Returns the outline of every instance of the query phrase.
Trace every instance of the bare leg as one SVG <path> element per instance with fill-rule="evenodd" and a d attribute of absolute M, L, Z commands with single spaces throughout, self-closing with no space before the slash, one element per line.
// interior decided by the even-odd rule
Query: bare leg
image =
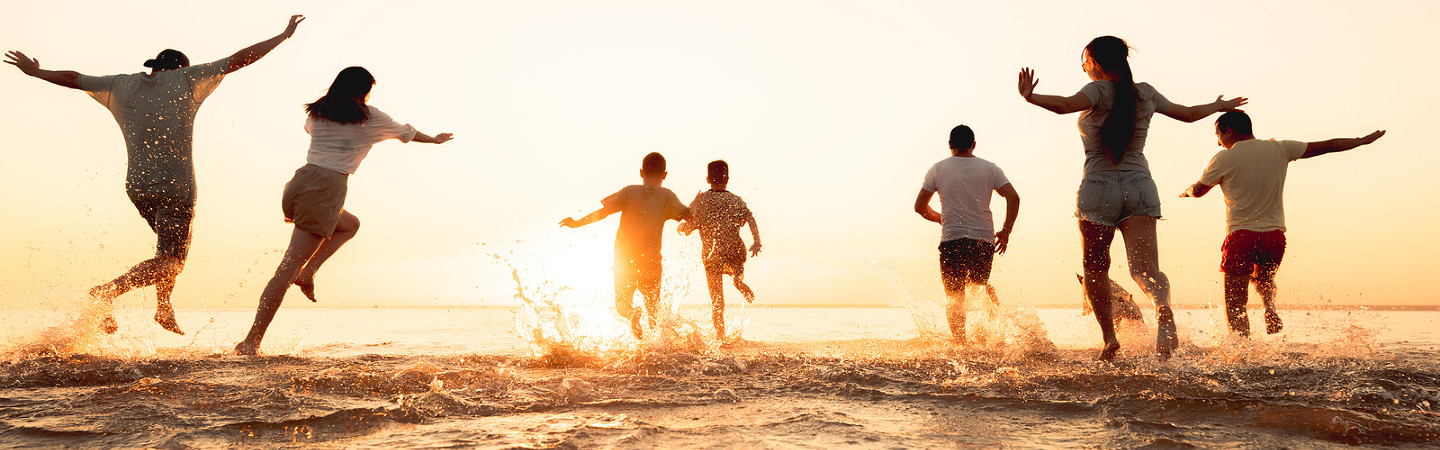
<path fill-rule="evenodd" d="M 1093 312 L 1101 330 L 1104 347 L 1098 358 L 1103 361 L 1111 361 L 1120 347 L 1115 331 L 1108 270 L 1110 265 L 1109 247 L 1113 241 L 1115 228 L 1097 224 L 1083 220 L 1078 220 L 1082 239 L 1083 268 L 1084 274 L 1083 284 Z"/>
<path fill-rule="evenodd" d="M 746 299 L 747 303 L 753 303 L 755 299 L 755 295 L 753 291 L 743 280 L 744 276 L 743 269 L 737 270 L 733 277 L 733 284 L 742 295 Z"/>
<path fill-rule="evenodd" d="M 982 285 L 986 294 L 990 300 L 988 311 L 990 319 L 994 321 L 997 317 L 1000 307 L 1000 302 L 994 286 L 988 283 Z"/>
<path fill-rule="evenodd" d="M 1120 221 L 1119 228 L 1125 242 L 1126 251 L 1132 277 L 1156 306 L 1157 316 L 1157 352 L 1164 358 L 1168 358 L 1178 345 L 1178 339 L 1173 311 L 1170 302 L 1170 284 L 1166 275 L 1159 270 L 1158 255 L 1158 240 L 1156 228 L 1156 218 L 1152 216 L 1132 216 Z"/>
<path fill-rule="evenodd" d="M 724 319 L 724 312 L 725 306 L 723 288 L 723 275 L 718 267 L 711 267 L 707 265 L 705 269 L 706 282 L 712 305 L 712 322 L 718 340 L 723 342 L 726 338 Z"/>
<path fill-rule="evenodd" d="M 946 290 L 947 302 L 946 314 L 953 341 L 959 344 L 967 344 L 965 324 L 966 314 L 965 308 L 966 286 L 960 289 L 951 291 Z"/>
<path fill-rule="evenodd" d="M 1247 338 L 1250 334 L 1250 327 L 1247 309 L 1249 284 L 1251 277 L 1249 273 L 1236 273 L 1224 272 L 1225 311 L 1228 325 L 1232 332 Z"/>
<path fill-rule="evenodd" d="M 632 332 L 637 339 L 642 339 L 643 331 L 640 321 L 640 312 L 634 308 L 633 299 L 635 291 L 636 274 L 629 268 L 621 269 L 617 263 L 615 286 L 615 305 L 617 313 L 630 322 Z"/>
<path fill-rule="evenodd" d="M 292 233 L 291 241 L 275 273 L 263 291 L 252 327 L 244 340 L 234 348 L 239 355 L 256 355 L 265 333 L 284 299 L 285 293 L 294 281 L 301 269 L 322 244 L 324 240 L 322 236 L 296 229 Z"/>
<path fill-rule="evenodd" d="M 156 282 L 157 302 L 157 306 L 154 320 L 165 329 L 179 335 L 184 335 L 184 333 L 179 327 L 176 321 L 174 311 L 171 302 L 171 297 L 176 282 L 175 278 L 167 278 Z"/>
<path fill-rule="evenodd" d="M 1275 276 L 1278 270 L 1278 266 L 1274 267 L 1262 267 L 1257 269 L 1252 280 L 1265 308 L 1265 319 L 1267 334 L 1275 334 L 1280 332 L 1284 327 L 1274 303 L 1277 292 L 1277 286 L 1275 282 Z"/>
<path fill-rule="evenodd" d="M 89 295 L 102 305 L 105 311 L 105 316 L 102 320 L 102 325 L 106 333 L 114 333 L 117 327 L 111 311 L 113 299 L 133 289 L 151 285 L 164 281 L 168 281 L 168 288 L 161 292 L 161 302 L 168 311 L 169 303 L 169 293 L 173 290 L 174 280 L 183 269 L 184 260 L 176 256 L 159 255 L 134 266 L 125 273 L 111 281 L 95 287 L 89 291 Z M 173 323 L 173 310 L 170 310 L 170 316 Z M 160 314 L 157 306 L 157 322 Z"/>
<path fill-rule="evenodd" d="M 347 242 L 355 236 L 360 225 L 358 218 L 347 211 L 342 210 L 336 226 L 331 236 L 325 239 L 318 249 L 301 270 L 293 283 L 300 288 L 301 292 L 312 302 L 316 302 L 314 277 L 319 268 Z"/>
<path fill-rule="evenodd" d="M 652 330 L 658 327 L 657 321 L 660 310 L 660 297 L 661 293 L 660 278 L 657 274 L 654 278 L 653 282 L 641 282 L 640 289 L 644 302 L 645 308 L 644 312 L 648 315 L 648 319 L 649 325 Z"/>

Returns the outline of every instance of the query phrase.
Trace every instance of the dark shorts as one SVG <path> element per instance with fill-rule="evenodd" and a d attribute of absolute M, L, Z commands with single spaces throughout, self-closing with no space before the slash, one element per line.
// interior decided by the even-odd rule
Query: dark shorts
<path fill-rule="evenodd" d="M 1264 270 L 1274 270 L 1280 265 L 1286 245 L 1286 241 L 1283 229 L 1263 232 L 1240 230 L 1228 235 L 1222 245 L 1222 254 L 1221 271 L 1228 273 L 1246 274 L 1257 273 Z"/>
<path fill-rule="evenodd" d="M 737 247 L 725 248 L 718 248 L 705 255 L 702 262 L 704 267 L 707 272 L 717 272 L 722 274 L 737 275 L 743 275 L 744 265 L 747 259 L 746 249 L 742 246 Z"/>
<path fill-rule="evenodd" d="M 171 256 L 183 259 L 187 257 L 191 239 L 191 226 L 194 217 L 195 199 L 194 195 L 173 195 L 166 193 L 129 190 L 127 194 L 139 213 L 147 222 L 152 230 L 157 236 L 156 256 Z"/>
<path fill-rule="evenodd" d="M 328 238 L 332 235 L 339 220 L 346 196 L 348 175 L 337 171 L 307 164 L 296 171 L 292 179 L 286 184 L 282 198 L 282 210 L 286 222 L 294 223 L 297 229 Z"/>
<path fill-rule="evenodd" d="M 941 279 L 946 291 L 954 291 L 963 290 L 968 284 L 984 284 L 988 282 L 992 266 L 995 245 L 987 242 L 963 238 L 944 242 L 939 245 Z"/>

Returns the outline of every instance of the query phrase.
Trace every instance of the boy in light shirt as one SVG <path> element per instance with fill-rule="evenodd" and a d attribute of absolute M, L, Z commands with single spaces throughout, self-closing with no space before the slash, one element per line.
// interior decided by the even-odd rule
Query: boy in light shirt
<path fill-rule="evenodd" d="M 742 226 L 749 226 L 754 244 L 749 248 L 750 256 L 757 256 L 761 248 L 758 226 L 752 213 L 744 201 L 737 195 L 727 190 L 729 178 L 728 162 L 717 160 L 707 164 L 707 180 L 712 189 L 697 194 L 689 206 L 694 218 L 683 223 L 678 230 L 687 235 L 698 228 L 702 242 L 702 258 L 712 305 L 712 321 L 718 339 L 726 341 L 724 318 L 724 296 L 723 275 L 732 275 L 734 285 L 747 302 L 754 302 L 755 295 L 749 286 L 744 283 L 744 268 L 747 250 L 738 230 Z"/>
<path fill-rule="evenodd" d="M 1243 111 L 1231 111 L 1220 116 L 1216 121 L 1215 132 L 1222 150 L 1213 157 L 1198 181 L 1181 194 L 1181 198 L 1202 197 L 1218 184 L 1222 188 L 1226 206 L 1227 237 L 1222 245 L 1221 270 L 1224 274 L 1227 321 L 1232 331 L 1243 336 L 1249 336 L 1250 328 L 1247 309 L 1248 284 L 1253 283 L 1264 304 L 1267 334 L 1277 334 L 1284 326 L 1273 305 L 1276 294 L 1275 277 L 1286 246 L 1283 204 L 1283 193 L 1288 164 L 1292 161 L 1351 149 L 1374 142 L 1386 133 L 1383 129 L 1360 138 L 1339 138 L 1316 142 L 1261 140 L 1254 136 L 1251 118 Z"/>

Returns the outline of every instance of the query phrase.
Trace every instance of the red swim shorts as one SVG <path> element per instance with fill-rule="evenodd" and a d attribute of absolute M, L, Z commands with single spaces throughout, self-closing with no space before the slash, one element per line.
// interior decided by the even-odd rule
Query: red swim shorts
<path fill-rule="evenodd" d="M 1222 245 L 1222 254 L 1221 271 L 1228 273 L 1252 273 L 1265 269 L 1273 270 L 1281 263 L 1286 245 L 1284 230 L 1276 230 L 1261 232 L 1246 230 L 1239 230 L 1228 235 Z"/>

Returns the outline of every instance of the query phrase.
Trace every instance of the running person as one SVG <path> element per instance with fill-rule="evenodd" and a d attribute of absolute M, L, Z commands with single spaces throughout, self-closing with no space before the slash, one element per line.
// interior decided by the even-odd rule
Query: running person
<path fill-rule="evenodd" d="M 1102 332 L 1104 347 L 1098 359 L 1112 360 L 1120 346 L 1115 334 L 1109 282 L 1110 248 L 1117 229 L 1123 237 L 1131 276 L 1155 304 L 1157 312 L 1157 352 L 1167 359 L 1178 345 L 1168 279 L 1159 267 L 1156 222 L 1161 216 L 1159 196 L 1143 152 L 1152 116 L 1157 113 L 1188 123 L 1247 104 L 1248 99 L 1240 97 L 1194 106 L 1172 103 L 1147 83 L 1136 83 L 1127 60 L 1129 47 L 1123 40 L 1112 35 L 1092 39 L 1082 52 L 1082 68 L 1093 81 L 1069 97 L 1034 93 L 1038 82 L 1033 70 L 1023 67 L 1018 76 L 1018 92 L 1027 102 L 1059 114 L 1081 112 L 1078 121 L 1085 155 L 1084 176 L 1077 193 L 1076 215 L 1081 235 L 1085 289 Z"/>

